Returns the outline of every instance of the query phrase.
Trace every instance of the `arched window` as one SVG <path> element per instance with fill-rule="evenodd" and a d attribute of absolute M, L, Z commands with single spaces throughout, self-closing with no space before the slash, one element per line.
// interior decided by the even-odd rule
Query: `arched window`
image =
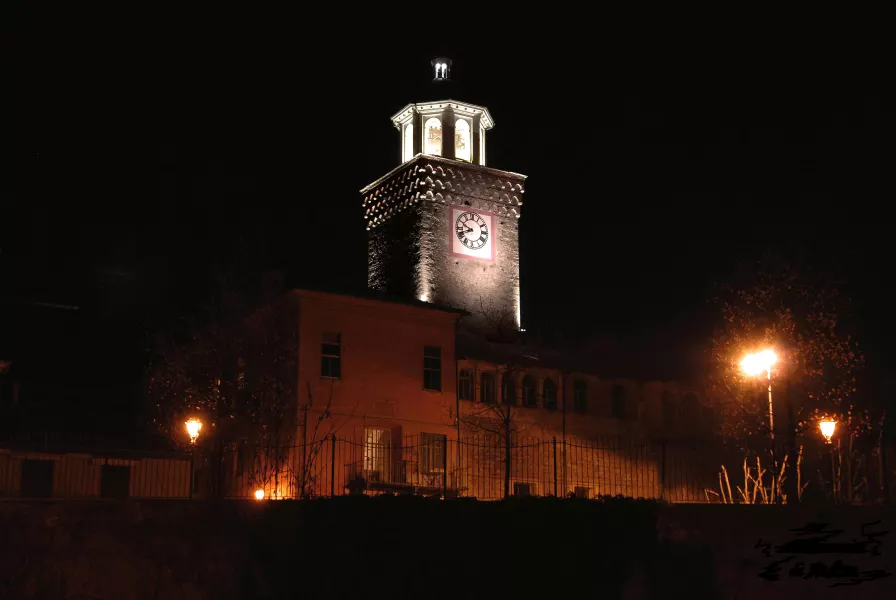
<path fill-rule="evenodd" d="M 662 426 L 669 429 L 676 427 L 677 421 L 677 407 L 671 393 L 665 390 L 662 394 Z"/>
<path fill-rule="evenodd" d="M 588 393 L 587 386 L 587 382 L 579 380 L 574 383 L 573 411 L 577 413 L 587 413 L 587 397 Z"/>
<path fill-rule="evenodd" d="M 537 406 L 537 382 L 532 376 L 527 374 L 522 378 L 522 395 L 523 405 L 530 408 L 533 408 Z"/>
<path fill-rule="evenodd" d="M 424 153 L 431 155 L 441 156 L 442 146 L 442 129 L 440 120 L 434 117 L 427 120 L 424 127 L 423 138 Z"/>
<path fill-rule="evenodd" d="M 458 387 L 457 391 L 459 400 L 473 400 L 473 377 L 471 371 L 464 369 L 460 371 L 458 379 Z"/>
<path fill-rule="evenodd" d="M 464 119 L 457 119 L 455 126 L 455 158 L 469 162 L 472 160 L 472 143 L 469 123 Z"/>
<path fill-rule="evenodd" d="M 516 389 L 515 382 L 511 374 L 506 373 L 502 375 L 502 384 L 501 388 L 502 392 L 502 400 L 503 404 L 516 405 Z"/>
<path fill-rule="evenodd" d="M 480 401 L 484 403 L 495 403 L 496 399 L 495 390 L 495 376 L 491 373 L 481 373 L 480 390 Z"/>
<path fill-rule="evenodd" d="M 414 157 L 413 142 L 413 123 L 409 123 L 405 126 L 404 133 L 404 154 L 403 158 L 405 162 Z"/>
<path fill-rule="evenodd" d="M 546 378 L 543 383 L 543 403 L 545 408 L 549 410 L 555 410 L 557 407 L 557 389 L 556 385 L 552 379 Z"/>
<path fill-rule="evenodd" d="M 624 386 L 620 385 L 614 385 L 611 389 L 611 414 L 613 418 L 622 419 L 626 419 L 626 390 Z"/>

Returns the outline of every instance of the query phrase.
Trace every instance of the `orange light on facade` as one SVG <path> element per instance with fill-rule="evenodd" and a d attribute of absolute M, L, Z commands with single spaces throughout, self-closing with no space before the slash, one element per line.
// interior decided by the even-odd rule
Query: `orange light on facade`
<path fill-rule="evenodd" d="M 185 422 L 185 426 L 190 439 L 191 444 L 195 444 L 200 432 L 202 428 L 202 422 L 197 419 L 191 419 Z"/>
<path fill-rule="evenodd" d="M 830 444 L 833 436 L 835 432 L 837 423 L 834 419 L 826 418 L 819 421 L 819 428 L 821 432 L 824 437 L 827 444 Z"/>
<path fill-rule="evenodd" d="M 263 500 L 265 496 L 265 491 L 260 488 L 254 491 L 254 493 L 256 500 Z"/>

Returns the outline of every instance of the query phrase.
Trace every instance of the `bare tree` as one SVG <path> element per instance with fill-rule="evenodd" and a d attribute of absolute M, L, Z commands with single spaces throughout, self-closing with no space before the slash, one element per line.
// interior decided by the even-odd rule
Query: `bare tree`
<path fill-rule="evenodd" d="M 307 386 L 307 401 L 301 406 L 302 418 L 301 449 L 299 465 L 295 475 L 297 487 L 301 498 L 312 497 L 320 494 L 319 486 L 324 474 L 323 470 L 327 464 L 321 454 L 328 440 L 334 440 L 336 435 L 348 422 L 354 415 L 359 399 L 356 399 L 355 406 L 338 421 L 332 411 L 333 391 L 333 383 L 331 382 L 327 399 L 322 407 L 315 407 L 310 382 Z"/>
<path fill-rule="evenodd" d="M 486 398 L 480 393 L 481 401 L 464 411 L 457 410 L 458 425 L 462 428 L 485 438 L 488 445 L 503 452 L 503 498 L 511 496 L 512 459 L 514 438 L 525 430 L 526 426 L 517 417 L 519 397 L 517 383 L 532 358 L 513 314 L 505 308 L 486 305 L 480 297 L 477 318 L 485 327 L 476 327 L 468 330 L 466 337 L 476 348 L 479 355 L 488 357 L 497 367 L 496 398 Z"/>
<path fill-rule="evenodd" d="M 195 416 L 204 422 L 198 444 L 209 460 L 208 478 L 213 494 L 222 494 L 223 459 L 227 451 L 238 451 L 239 440 L 252 441 L 247 445 L 254 449 L 248 468 L 252 482 L 256 483 L 279 477 L 288 454 L 283 451 L 294 439 L 296 428 L 296 365 L 297 335 L 292 312 L 277 303 L 266 303 L 258 309 L 243 281 L 232 271 L 218 274 L 213 283 L 211 293 L 199 311 L 165 331 L 156 333 L 150 342 L 146 382 L 152 428 L 182 447 L 189 443 L 184 430 L 184 420 Z"/>

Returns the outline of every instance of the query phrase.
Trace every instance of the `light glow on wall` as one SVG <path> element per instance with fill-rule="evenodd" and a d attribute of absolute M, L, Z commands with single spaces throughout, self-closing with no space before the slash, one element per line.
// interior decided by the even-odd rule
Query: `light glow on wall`
<path fill-rule="evenodd" d="M 434 117 L 427 120 L 423 129 L 423 139 L 424 153 L 430 155 L 441 156 L 442 146 L 442 129 L 440 119 Z"/>
<path fill-rule="evenodd" d="M 414 157 L 413 130 L 413 123 L 409 123 L 405 126 L 404 135 L 404 155 L 403 159 L 405 162 Z"/>
<path fill-rule="evenodd" d="M 455 158 L 469 162 L 472 161 L 470 131 L 470 124 L 464 119 L 457 119 L 455 126 Z"/>
<path fill-rule="evenodd" d="M 263 500 L 265 496 L 265 491 L 260 488 L 255 490 L 254 495 L 257 501 L 258 500 Z"/>

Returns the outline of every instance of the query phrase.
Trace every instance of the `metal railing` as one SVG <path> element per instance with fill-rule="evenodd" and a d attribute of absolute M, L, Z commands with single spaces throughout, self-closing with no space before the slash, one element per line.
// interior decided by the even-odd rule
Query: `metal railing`
<path fill-rule="evenodd" d="M 508 495 L 539 495 L 592 497 L 611 495 L 663 499 L 679 502 L 705 502 L 704 486 L 713 480 L 716 472 L 702 459 L 706 454 L 681 446 L 647 442 L 631 443 L 615 437 L 585 442 L 515 436 L 508 447 L 500 437 L 471 437 L 458 441 L 439 435 L 394 436 L 387 429 L 360 442 L 331 437 L 305 446 L 298 445 L 277 449 L 245 444 L 226 451 L 222 457 L 221 490 L 226 498 L 293 498 L 356 494 L 395 493 L 498 499 Z"/>

